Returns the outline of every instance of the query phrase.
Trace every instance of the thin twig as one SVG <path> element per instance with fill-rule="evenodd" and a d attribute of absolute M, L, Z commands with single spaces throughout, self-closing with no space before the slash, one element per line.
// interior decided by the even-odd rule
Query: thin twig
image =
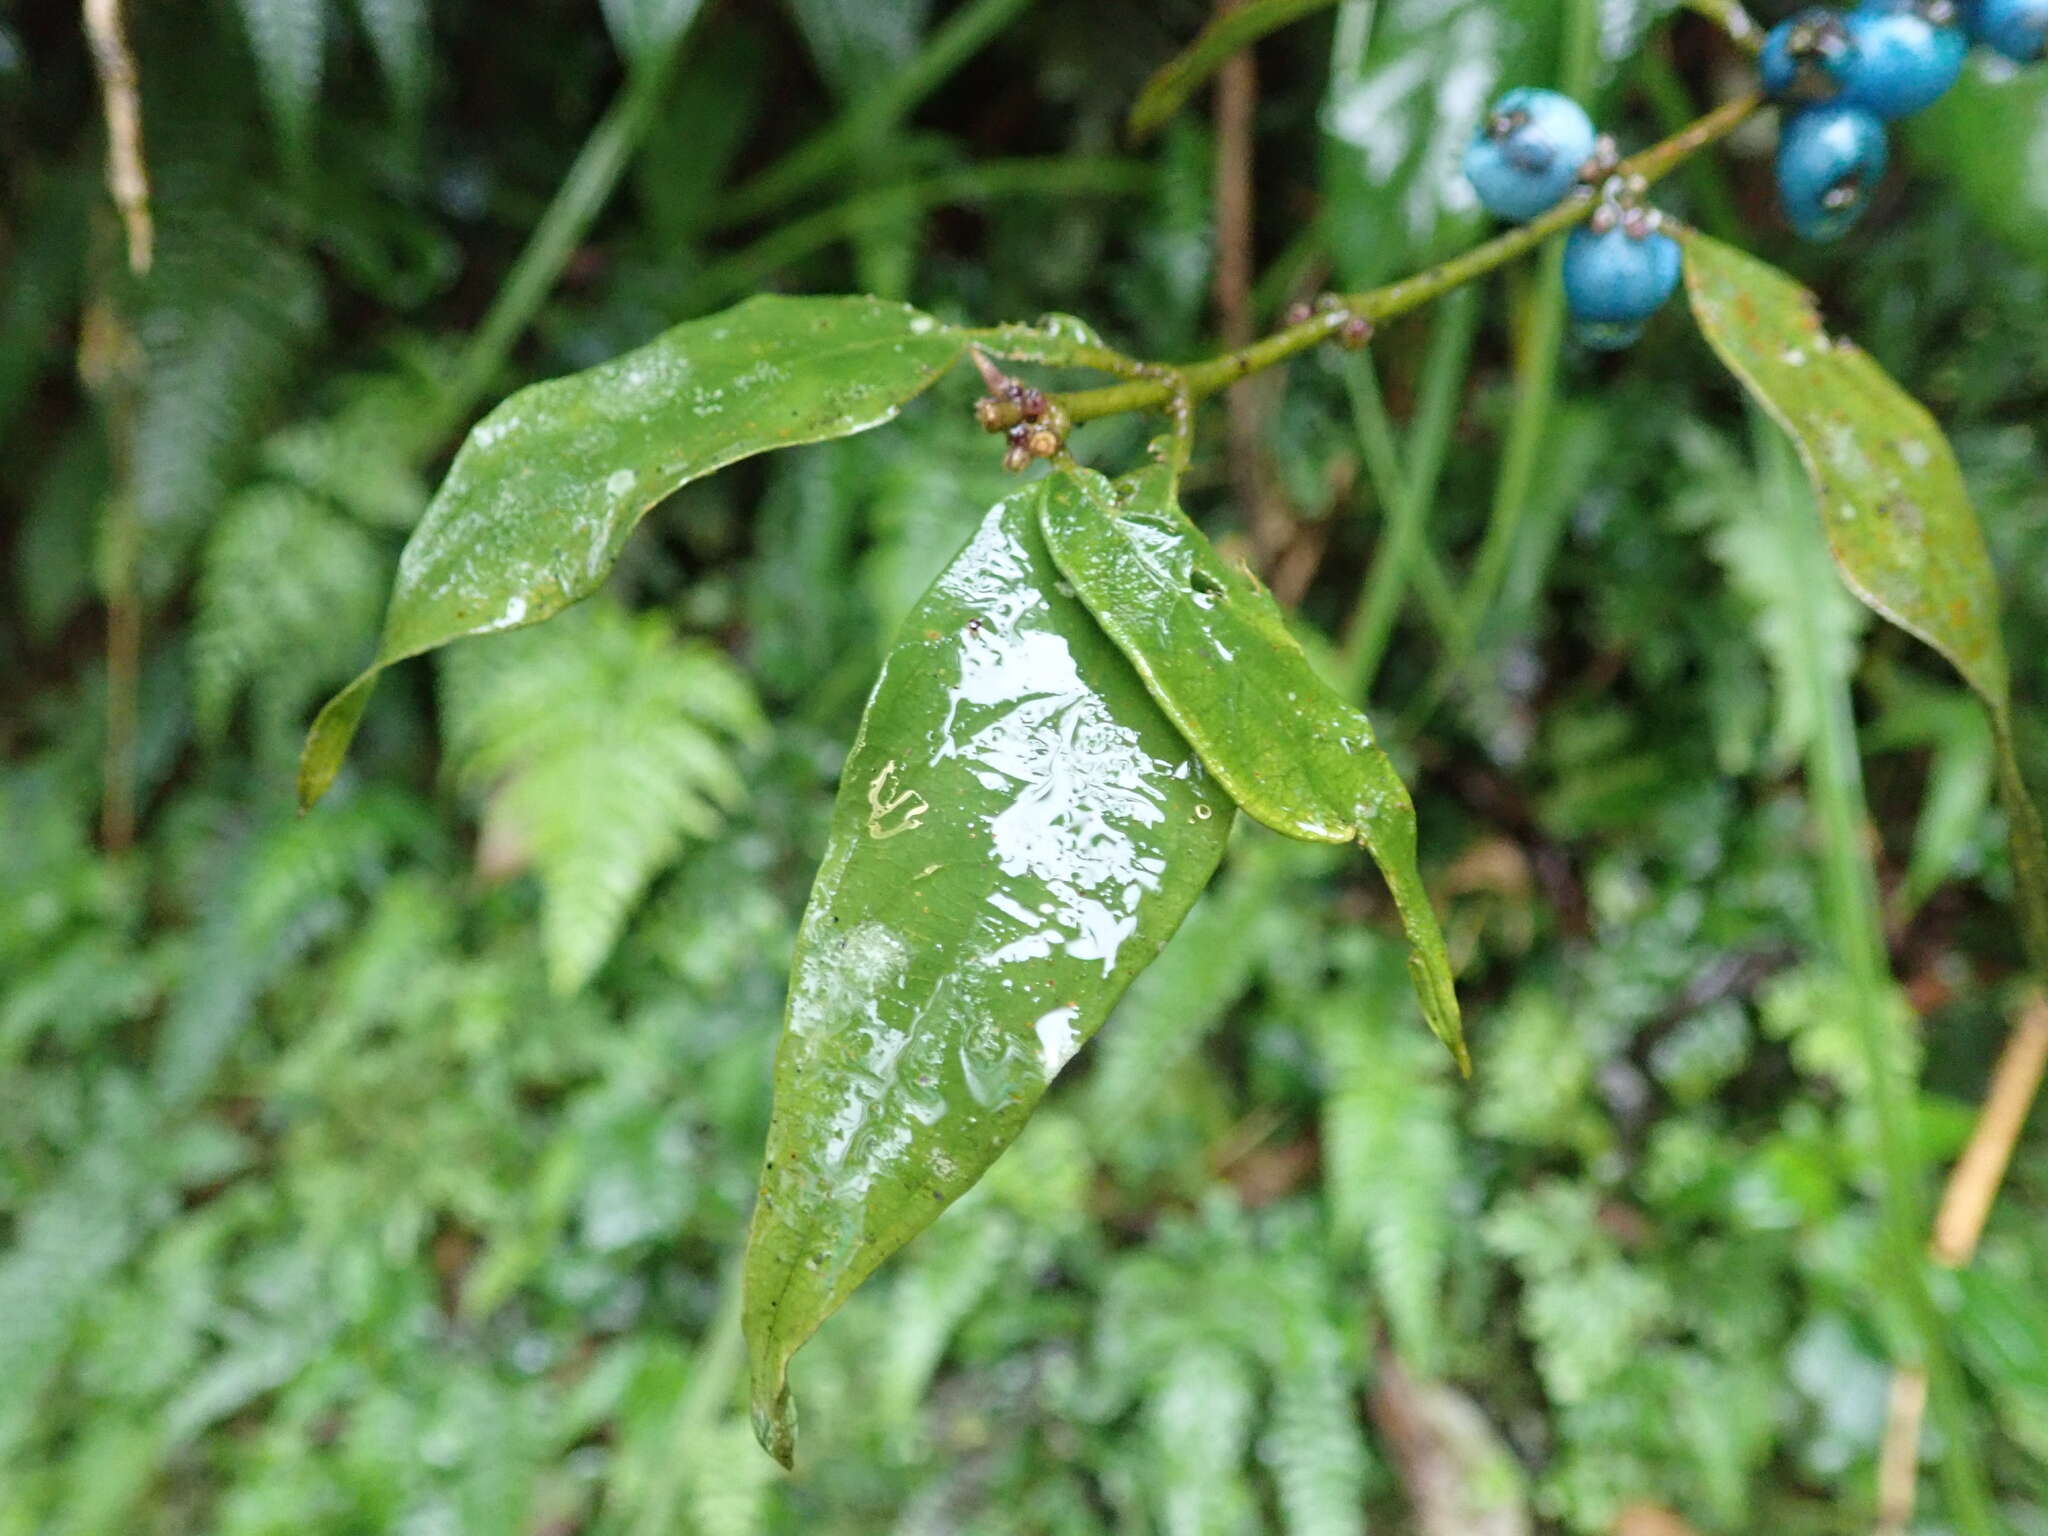
<path fill-rule="evenodd" d="M 631 72 L 613 102 L 587 138 L 453 367 L 432 431 L 421 434 L 429 443 L 462 421 L 495 378 L 630 165 L 665 96 L 680 49 L 692 28 L 681 28 L 661 51 L 644 58 Z"/>
<path fill-rule="evenodd" d="M 1950 1175 L 1934 1222 L 1930 1253 L 1935 1263 L 1954 1270 L 1971 1263 L 2019 1137 L 2048 1070 L 2048 998 L 2031 993 L 1993 1071 L 1992 1081 L 1969 1142 Z M 1911 1524 L 1916 1501 L 1919 1446 L 1928 1386 L 1923 1371 L 1911 1368 L 1898 1371 L 1893 1380 L 1879 1466 L 1879 1536 L 1901 1536 Z"/>
<path fill-rule="evenodd" d="M 1422 273 L 1365 293 L 1338 296 L 1335 302 L 1306 319 L 1247 345 L 1179 369 L 1192 399 L 1198 402 L 1247 377 L 1287 361 L 1334 337 L 1359 320 L 1378 324 L 1420 308 L 1468 282 L 1500 268 L 1589 218 L 1597 200 L 1580 194 L 1526 223 Z M 1622 163 L 1617 173 L 1656 183 L 1697 153 L 1729 134 L 1764 104 L 1760 94 L 1750 93 L 1729 101 L 1677 133 Z M 1057 398 L 1075 423 L 1136 411 L 1161 409 L 1172 396 L 1167 383 L 1147 380 L 1070 393 Z"/>
<path fill-rule="evenodd" d="M 1994 1070 L 1991 1086 L 1971 1138 L 1948 1180 L 1934 1226 L 1932 1253 L 1938 1263 L 1957 1269 L 1971 1262 L 2022 1129 L 2048 1069 L 2048 1001 L 2038 992 L 2031 994 Z"/>
<path fill-rule="evenodd" d="M 82 18 L 100 80 L 108 142 L 106 178 L 110 196 L 123 221 L 130 270 L 139 276 L 149 272 L 153 257 L 153 228 L 147 172 L 143 153 L 138 74 L 118 0 L 83 0 Z"/>

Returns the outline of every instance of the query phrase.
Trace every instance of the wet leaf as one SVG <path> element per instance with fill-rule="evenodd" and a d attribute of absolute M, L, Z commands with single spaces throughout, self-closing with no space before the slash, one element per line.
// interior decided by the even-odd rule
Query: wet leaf
<path fill-rule="evenodd" d="M 1688 293 L 1696 317 L 1711 346 L 1761 407 L 1789 434 L 1813 484 L 1830 551 L 1846 583 L 1869 608 L 1941 652 L 1982 698 L 1991 716 L 2026 937 L 2037 968 L 2048 967 L 2048 851 L 2036 806 L 2024 786 L 2013 747 L 2008 663 L 2002 642 L 1996 577 L 1953 450 L 1936 421 L 1853 342 L 1829 336 L 1812 295 L 1776 269 L 1696 231 L 1682 231 Z"/>
<path fill-rule="evenodd" d="M 881 1261 L 929 1224 L 1015 1137 L 1047 1086 L 1178 925 L 1222 857 L 1232 806 L 1084 608 L 1061 591 L 1035 518 L 1055 480 L 1040 481 L 998 506 L 909 617 L 878 681 L 844 772 L 829 844 L 798 939 L 764 1172 L 746 1260 L 746 1312 L 757 1430 L 769 1450 L 788 1463 L 795 1437 L 785 1369 L 792 1354 Z"/>
<path fill-rule="evenodd" d="M 1247 813 L 1275 831 L 1314 842 L 1363 844 L 1385 876 L 1410 943 L 1409 972 L 1431 1028 L 1469 1071 L 1448 957 L 1416 863 L 1414 810 L 1406 788 L 1375 741 L 1367 718 L 1321 681 L 1288 629 L 1275 599 L 1247 571 L 1226 563 L 1178 507 L 1168 471 L 1152 468 L 1115 483 L 1084 469 L 1054 475 L 1040 514 L 1054 562 L 1212 772 Z"/>
<path fill-rule="evenodd" d="M 1334 5 L 1337 0 L 1250 0 L 1218 14 L 1188 47 L 1150 76 L 1128 114 L 1127 129 L 1134 138 L 1143 139 L 1176 114 L 1190 97 L 1233 56 L 1273 31 Z"/>
<path fill-rule="evenodd" d="M 866 297 L 763 296 L 681 326 L 597 368 L 523 389 L 491 412 L 469 435 L 401 558 L 379 650 L 370 667 L 324 707 L 309 734 L 300 769 L 300 803 L 310 806 L 330 786 L 381 669 L 457 638 L 538 623 L 598 588 L 642 515 L 680 486 L 735 461 L 770 449 L 841 437 L 883 424 L 959 358 L 964 344 L 957 332 L 904 305 Z"/>

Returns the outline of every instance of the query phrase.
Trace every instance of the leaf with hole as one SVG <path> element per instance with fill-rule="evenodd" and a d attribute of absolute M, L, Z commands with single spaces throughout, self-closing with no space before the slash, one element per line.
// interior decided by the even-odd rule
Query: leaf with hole
<path fill-rule="evenodd" d="M 745 1309 L 757 1431 L 783 1462 L 794 1455 L 794 1418 L 785 1374 L 792 1354 L 880 1262 L 928 1225 L 1008 1147 L 1052 1080 L 1177 927 L 1222 857 L 1233 807 L 1117 650 L 1061 584 L 1038 531 L 1038 507 L 1062 480 L 1039 481 L 997 506 L 907 619 L 873 692 L 842 778 L 830 839 L 797 942 L 761 1191 L 747 1248 Z"/>
<path fill-rule="evenodd" d="M 1410 945 L 1409 972 L 1430 1027 L 1469 1071 L 1448 955 L 1417 866 L 1415 813 L 1407 790 L 1377 743 L 1368 720 L 1317 676 L 1269 592 L 1246 570 L 1224 561 L 1177 505 L 1171 472 L 1154 467 L 1114 483 L 1088 470 L 1065 470 L 1051 477 L 1040 511 L 1047 544 L 1059 570 L 1143 678 L 1149 691 L 1243 810 L 1271 829 L 1311 842 L 1363 844 L 1387 881 Z"/>
<path fill-rule="evenodd" d="M 1869 608 L 1939 651 L 1983 699 L 1992 721 L 2025 930 L 2037 967 L 2048 967 L 2048 846 L 2013 752 L 2008 662 L 2000 631 L 2000 602 L 1995 576 L 1954 452 L 1936 420 L 1855 343 L 1828 334 L 1812 295 L 1771 266 L 1695 231 L 1681 231 L 1690 304 L 1708 342 L 1752 397 L 1791 437 L 1815 491 L 1830 551 L 1845 582 Z"/>
<path fill-rule="evenodd" d="M 531 386 L 503 402 L 472 430 L 401 558 L 379 648 L 370 666 L 320 712 L 309 735 L 299 770 L 300 803 L 316 802 L 333 781 L 379 673 L 391 664 L 459 638 L 536 624 L 597 589 L 643 515 L 677 488 L 737 460 L 771 449 L 852 435 L 888 421 L 961 356 L 961 334 L 906 305 L 871 298 L 762 296 L 672 329 L 648 344 L 585 372 Z"/>

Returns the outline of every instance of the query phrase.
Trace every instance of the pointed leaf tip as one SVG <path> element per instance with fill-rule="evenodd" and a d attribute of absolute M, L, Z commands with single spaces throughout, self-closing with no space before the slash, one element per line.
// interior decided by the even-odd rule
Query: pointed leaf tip
<path fill-rule="evenodd" d="M 401 557 L 378 651 L 368 670 L 323 709 L 306 744 L 299 787 L 303 804 L 320 798 L 345 755 L 376 672 L 458 638 L 524 627 L 547 619 L 600 587 L 642 516 L 681 486 L 743 458 L 769 450 L 849 436 L 885 423 L 959 359 L 966 345 L 962 333 L 908 306 L 867 296 L 805 297 L 761 294 L 725 311 L 678 325 L 645 345 L 589 370 L 522 389 L 494 409 L 469 434 Z"/>
<path fill-rule="evenodd" d="M 1234 808 L 1117 650 L 1063 585 L 1045 549 L 1036 514 L 1048 481 L 1037 481 L 998 505 L 905 621 L 868 704 L 843 774 L 827 849 L 797 940 L 762 1180 L 747 1246 L 742 1317 L 750 1351 L 755 1426 L 768 1452 L 787 1462 L 795 1437 L 785 1375 L 790 1357 L 876 1268 L 974 1184 L 1017 1135 L 1055 1077 L 1177 928 L 1222 857 Z"/>
<path fill-rule="evenodd" d="M 314 720 L 301 755 L 297 780 L 299 810 L 308 812 L 327 793 L 336 778 L 375 685 L 377 672 L 374 668 L 361 674 L 325 704 Z"/>
<path fill-rule="evenodd" d="M 1846 584 L 1867 607 L 1940 652 L 1980 696 L 1991 717 L 2024 935 L 2036 969 L 2048 969 L 2048 843 L 2014 749 L 2008 661 L 2000 626 L 2000 596 L 1989 554 L 1953 449 L 1934 417 L 1853 342 L 1829 335 L 1813 296 L 1783 272 L 1689 228 L 1680 231 L 1689 299 L 1703 335 L 1753 400 L 1790 436 L 1814 489 L 1830 552 Z"/>
<path fill-rule="evenodd" d="M 752 1428 L 760 1446 L 786 1470 L 794 1470 L 797 1426 L 795 1407 L 786 1381 L 786 1357 L 768 1371 L 766 1379 L 757 1374 L 751 1413 Z"/>
<path fill-rule="evenodd" d="M 1322 681 L 1293 637 L 1275 600 L 1249 572 L 1225 560 L 1178 507 L 1171 470 L 1153 466 L 1112 483 L 1088 470 L 1062 470 L 1049 477 L 1039 516 L 1054 563 L 1218 781 L 1248 814 L 1279 833 L 1313 842 L 1362 844 L 1386 880 L 1411 948 L 1410 974 L 1428 1025 L 1468 1073 L 1469 1064 L 1448 954 L 1417 864 L 1415 812 L 1407 789 L 1375 740 L 1367 718 Z"/>

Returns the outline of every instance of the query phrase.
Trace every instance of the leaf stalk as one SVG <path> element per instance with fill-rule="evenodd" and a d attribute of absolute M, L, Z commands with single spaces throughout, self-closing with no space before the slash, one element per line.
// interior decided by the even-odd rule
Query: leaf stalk
<path fill-rule="evenodd" d="M 1241 347 L 1180 368 L 1176 373 L 1192 403 L 1198 403 L 1231 385 L 1291 359 L 1339 336 L 1360 320 L 1376 325 L 1420 308 L 1517 259 L 1588 218 L 1599 201 L 1589 188 L 1532 220 L 1443 263 L 1389 285 L 1358 294 L 1340 295 L 1308 317 Z M 1702 150 L 1724 138 L 1765 103 L 1761 94 L 1752 92 L 1733 99 L 1664 140 L 1621 163 L 1615 174 L 1653 185 Z M 1131 412 L 1166 408 L 1175 397 L 1172 373 L 1055 396 L 1075 424 Z M 1076 351 L 1058 360 L 1076 366 L 1099 366 Z"/>

